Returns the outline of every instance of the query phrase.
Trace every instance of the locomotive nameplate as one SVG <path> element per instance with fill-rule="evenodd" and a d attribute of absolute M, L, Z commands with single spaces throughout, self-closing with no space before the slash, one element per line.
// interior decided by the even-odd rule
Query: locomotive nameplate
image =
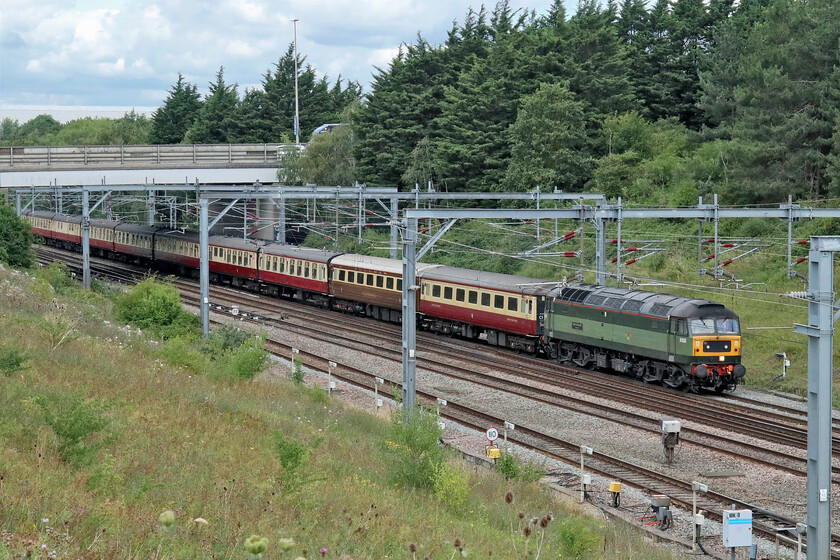
<path fill-rule="evenodd" d="M 583 324 L 579 322 L 572 322 L 571 325 L 573 330 L 583 330 Z"/>

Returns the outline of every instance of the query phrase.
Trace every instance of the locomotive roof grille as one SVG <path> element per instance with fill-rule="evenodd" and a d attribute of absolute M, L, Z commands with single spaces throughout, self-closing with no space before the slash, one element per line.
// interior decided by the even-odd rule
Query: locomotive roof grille
<path fill-rule="evenodd" d="M 655 303 L 651 308 L 649 312 L 650 315 L 667 318 L 673 306 L 662 303 Z"/>

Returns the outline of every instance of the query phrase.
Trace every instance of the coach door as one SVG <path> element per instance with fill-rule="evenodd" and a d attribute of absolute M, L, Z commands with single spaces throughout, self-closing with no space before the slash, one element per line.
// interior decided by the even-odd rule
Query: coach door
<path fill-rule="evenodd" d="M 676 349 L 676 341 L 680 325 L 680 320 L 672 316 L 669 321 L 668 340 L 668 361 L 672 363 L 675 359 Z"/>

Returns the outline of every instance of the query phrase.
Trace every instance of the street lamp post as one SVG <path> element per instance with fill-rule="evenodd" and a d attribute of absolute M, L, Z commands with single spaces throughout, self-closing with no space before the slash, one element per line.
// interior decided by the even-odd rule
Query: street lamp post
<path fill-rule="evenodd" d="M 299 120 L 299 109 L 298 86 L 298 55 L 297 46 L 296 25 L 299 20 L 294 18 L 293 22 L 294 28 L 294 52 L 295 74 L 295 118 L 294 123 L 295 141 L 298 146 L 300 142 L 299 138 L 300 136 L 299 131 L 300 127 Z"/>

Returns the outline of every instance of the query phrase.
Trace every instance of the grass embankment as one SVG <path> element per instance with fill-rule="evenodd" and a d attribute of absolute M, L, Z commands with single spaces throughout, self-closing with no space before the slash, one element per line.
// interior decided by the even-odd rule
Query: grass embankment
<path fill-rule="evenodd" d="M 631 530 L 586 518 L 576 506 L 556 499 L 536 484 L 506 481 L 497 473 L 464 467 L 441 454 L 442 462 L 424 460 L 438 453 L 434 429 L 408 430 L 343 406 L 321 391 L 263 373 L 251 379 L 211 350 L 200 354 L 218 357 L 204 362 L 182 338 L 156 343 L 134 328 L 117 326 L 110 299 L 62 285 L 58 295 L 47 282 L 0 269 L 0 560 L 32 555 L 38 558 L 249 558 L 244 541 L 254 534 L 268 538 L 267 558 L 451 558 L 463 552 L 474 558 L 531 558 L 541 544 L 541 558 L 665 559 L 672 555 L 649 544 Z M 208 373 L 220 363 L 232 373 L 224 376 L 200 374 L 182 364 L 203 363 Z M 250 539 L 250 551 L 259 553 L 261 539 Z M 422 461 L 410 449 L 425 449 Z M 164 357 L 185 358 L 176 366 Z"/>
<path fill-rule="evenodd" d="M 738 290 L 729 277 L 719 282 L 707 275 L 698 277 L 698 224 L 691 220 L 625 220 L 622 225 L 623 247 L 655 247 L 665 249 L 652 256 L 646 251 L 625 253 L 623 261 L 644 255 L 639 261 L 621 269 L 624 275 L 641 279 L 636 288 L 717 301 L 733 309 L 742 318 L 743 360 L 747 370 L 746 384 L 750 386 L 773 389 L 804 395 L 807 390 L 807 337 L 793 333 L 793 323 L 808 323 L 807 305 L 802 301 L 778 295 L 808 289 L 800 278 L 787 278 L 787 222 L 774 219 L 721 220 L 718 235 L 725 241 L 754 239 L 741 249 L 720 247 L 719 262 L 738 256 L 757 246 L 759 250 L 737 260 L 722 270 L 740 281 Z M 522 259 L 506 257 L 534 248 L 536 225 L 510 225 L 500 229 L 479 220 L 459 222 L 425 257 L 423 261 L 553 280 L 567 279 L 573 282 L 580 261 L 576 258 L 530 257 Z M 808 239 L 809 235 L 840 235 L 840 220 L 818 219 L 794 222 L 794 240 Z M 387 256 L 387 251 L 370 249 L 387 245 L 387 232 L 366 231 L 365 243 L 360 246 L 351 238 L 341 239 L 341 250 L 357 251 Z M 586 225 L 583 242 L 585 281 L 594 282 L 594 238 L 591 225 Z M 582 248 L 578 237 L 546 249 L 550 251 L 574 251 Z M 781 361 L 775 354 L 784 352 L 791 361 L 785 380 L 776 380 L 782 371 Z M 544 221 L 541 234 L 543 243 L 553 237 L 554 221 Z M 578 222 L 560 221 L 557 229 L 560 234 L 579 228 Z M 793 245 L 793 260 L 808 255 L 808 245 Z M 607 238 L 614 239 L 617 233 L 616 223 L 607 223 Z M 306 241 L 311 244 L 323 246 L 327 241 L 313 234 Z M 704 239 L 713 238 L 713 224 L 707 223 L 703 227 Z M 713 244 L 703 243 L 702 257 L 713 255 Z M 607 244 L 607 262 L 616 255 L 616 245 Z M 808 274 L 807 262 L 794 267 L 799 273 Z M 835 402 L 840 402 L 840 385 L 835 384 Z M 702 266 L 711 272 L 714 261 L 708 260 Z M 607 264 L 608 272 L 615 274 L 616 264 Z M 835 351 L 835 367 L 840 367 L 840 355 Z M 783 327 L 779 329 L 758 329 L 754 327 Z M 431 234 L 441 225 L 435 222 Z M 421 228 L 429 227 L 424 220 Z"/>

